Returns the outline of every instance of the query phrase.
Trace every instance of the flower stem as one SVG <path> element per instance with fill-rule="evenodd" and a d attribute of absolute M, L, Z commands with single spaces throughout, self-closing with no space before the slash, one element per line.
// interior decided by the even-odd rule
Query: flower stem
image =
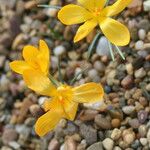
<path fill-rule="evenodd" d="M 50 74 L 49 73 L 49 78 L 53 84 L 57 87 L 61 86 L 60 85 L 60 83 Z"/>
<path fill-rule="evenodd" d="M 51 8 L 60 10 L 62 7 L 60 6 L 48 5 L 37 5 L 38 7 Z"/>
<path fill-rule="evenodd" d="M 125 58 L 122 52 L 119 48 L 119 47 L 115 45 L 115 47 L 117 51 L 122 58 L 124 61 L 125 59 Z"/>
<path fill-rule="evenodd" d="M 108 41 L 109 50 L 111 55 L 112 60 L 114 61 L 115 60 L 113 52 L 111 43 Z"/>
<path fill-rule="evenodd" d="M 93 51 L 95 45 L 100 35 L 100 32 L 98 32 L 95 36 L 93 40 L 88 49 L 88 54 L 87 59 L 89 60 L 90 57 Z"/>
<path fill-rule="evenodd" d="M 58 68 L 59 80 L 63 83 L 64 83 L 62 75 L 61 70 L 60 58 L 58 58 Z"/>

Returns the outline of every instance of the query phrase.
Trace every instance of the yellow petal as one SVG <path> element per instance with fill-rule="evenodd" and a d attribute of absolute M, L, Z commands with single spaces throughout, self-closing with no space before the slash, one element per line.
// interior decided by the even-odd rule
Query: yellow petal
<path fill-rule="evenodd" d="M 36 47 L 28 45 L 29 46 L 25 46 L 23 50 L 23 57 L 25 60 L 25 62 L 26 60 L 29 64 L 34 65 L 33 62 L 33 60 L 34 62 L 36 58 L 39 53 L 38 49 Z"/>
<path fill-rule="evenodd" d="M 102 84 L 90 83 L 86 83 L 88 84 L 84 84 L 80 86 L 73 88 L 74 95 L 73 97 L 73 101 L 80 103 L 92 103 L 97 102 L 101 100 L 104 94 L 104 91 L 101 85 Z"/>
<path fill-rule="evenodd" d="M 115 45 L 122 46 L 127 45 L 129 43 L 130 39 L 130 34 L 126 26 L 115 20 L 110 18 L 101 18 L 99 24 L 101 29 L 104 34 L 108 39 L 109 41 Z"/>
<path fill-rule="evenodd" d="M 42 73 L 38 71 L 34 70 L 25 70 L 23 74 L 23 77 L 25 82 L 29 88 L 42 95 L 50 96 L 54 96 L 56 91 L 56 89 L 52 83 L 50 82 L 49 78 Z"/>
<path fill-rule="evenodd" d="M 69 5 L 67 5 L 62 8 L 58 13 L 58 19 L 64 24 L 69 25 L 82 23 L 92 18 L 92 14 L 84 8 L 77 5 L 71 4 Z"/>
<path fill-rule="evenodd" d="M 95 11 L 97 9 L 102 9 L 105 5 L 107 0 L 78 0 L 79 3 L 84 7 L 91 11 Z"/>
<path fill-rule="evenodd" d="M 23 74 L 24 70 L 31 69 L 31 67 L 24 61 L 14 61 L 9 64 L 11 69 L 17 73 L 22 74 Z"/>
<path fill-rule="evenodd" d="M 97 20 L 96 19 L 92 19 L 87 21 L 82 25 L 80 26 L 74 38 L 74 42 L 78 42 L 79 41 L 88 35 L 97 25 Z"/>
<path fill-rule="evenodd" d="M 59 122 L 62 117 L 60 113 L 57 111 L 54 110 L 56 109 L 53 109 L 49 111 L 40 117 L 37 121 L 35 125 L 35 129 L 36 133 L 40 136 L 43 136 L 50 131 L 54 129 Z"/>
<path fill-rule="evenodd" d="M 70 120 L 73 121 L 76 115 L 78 107 L 78 103 L 71 100 L 66 100 L 68 99 L 64 100 L 63 106 L 65 115 L 65 119 L 66 118 Z"/>
<path fill-rule="evenodd" d="M 45 41 L 41 40 L 39 42 L 39 53 L 37 57 L 38 65 L 39 63 L 42 72 L 46 74 L 48 73 L 49 66 L 50 60 L 49 54 L 50 56 L 49 51 L 49 49 Z"/>
<path fill-rule="evenodd" d="M 103 9 L 101 13 L 102 13 L 102 16 L 112 16 L 116 15 L 122 11 L 130 4 L 132 0 L 117 0 L 114 4 Z"/>

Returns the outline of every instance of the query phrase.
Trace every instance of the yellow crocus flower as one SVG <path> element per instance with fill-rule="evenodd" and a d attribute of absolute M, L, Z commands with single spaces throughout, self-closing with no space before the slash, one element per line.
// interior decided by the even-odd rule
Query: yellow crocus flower
<path fill-rule="evenodd" d="M 23 75 L 23 79 L 24 77 L 24 75 L 28 69 L 29 70 L 36 72 L 37 74 L 48 75 L 49 66 L 50 60 L 49 55 L 49 49 L 45 41 L 41 40 L 39 42 L 39 48 L 37 48 L 33 46 L 29 45 L 24 47 L 23 50 L 23 56 L 24 60 L 14 61 L 10 63 L 10 68 L 17 73 Z M 37 91 L 40 95 L 41 93 L 41 92 L 40 88 L 37 87 Z M 36 79 L 35 80 L 37 79 L 35 75 L 35 78 L 32 80 Z M 38 80 L 43 80 L 41 79 L 40 79 Z M 51 86 L 53 86 L 52 83 Z"/>
<path fill-rule="evenodd" d="M 128 44 L 130 40 L 130 35 L 128 30 L 124 25 L 117 21 L 109 17 L 111 17 L 116 15 L 125 9 L 125 7 L 133 0 L 117 0 L 113 5 L 104 7 L 107 1 L 108 0 L 78 0 L 79 4 L 81 4 L 81 6 L 70 4 L 65 6 L 59 11 L 58 16 L 59 20 L 64 24 L 66 25 L 70 25 L 84 23 L 84 24 L 80 26 L 74 38 L 74 42 L 77 42 L 84 38 L 98 25 L 99 25 L 101 30 L 106 37 L 107 37 L 109 41 L 115 45 L 119 46 L 123 46 Z"/>
<path fill-rule="evenodd" d="M 35 125 L 35 129 L 36 133 L 40 136 L 44 135 L 56 127 L 56 126 L 60 120 L 60 119 L 65 118 L 70 120 L 74 120 L 77 110 L 79 102 L 80 103 L 92 103 L 97 102 L 101 100 L 104 94 L 103 88 L 102 88 L 101 84 L 93 83 L 93 82 L 81 85 L 81 86 L 76 87 L 72 87 L 65 84 L 60 84 L 57 88 L 53 86 L 52 88 L 51 83 L 48 77 L 36 72 L 36 71 L 31 70 L 27 70 L 24 75 L 24 79 L 28 87 L 29 87 L 36 92 L 40 90 L 42 95 L 49 96 L 51 96 L 51 99 L 45 101 L 44 105 L 43 106 L 46 113 L 40 117 L 37 121 Z"/>
<path fill-rule="evenodd" d="M 57 124 L 60 120 L 61 118 L 65 118 L 70 120 L 74 120 L 77 110 L 79 102 L 80 103 L 92 103 L 97 102 L 101 100 L 104 94 L 103 88 L 102 88 L 101 84 L 91 83 L 84 84 L 80 86 L 76 87 L 72 87 L 65 84 L 61 84 L 60 82 L 58 87 L 54 86 L 48 77 L 49 71 L 48 73 L 49 67 L 49 51 L 48 47 L 44 41 L 40 40 L 39 45 L 39 49 L 36 48 L 32 46 L 26 46 L 23 50 L 23 56 L 25 60 L 26 61 L 14 61 L 10 63 L 10 66 L 12 70 L 22 75 L 26 84 L 29 88 L 42 95 L 51 97 L 51 99 L 45 101 L 43 107 L 46 113 L 40 117 L 37 121 L 35 125 L 35 129 L 36 133 L 40 136 L 42 136 L 49 132 L 50 130 L 54 129 Z"/>

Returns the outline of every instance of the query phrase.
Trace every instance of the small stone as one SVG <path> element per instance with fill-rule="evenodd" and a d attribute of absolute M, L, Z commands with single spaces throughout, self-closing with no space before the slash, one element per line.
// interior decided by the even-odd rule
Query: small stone
<path fill-rule="evenodd" d="M 47 9 L 45 9 L 45 14 L 49 17 L 56 17 L 58 10 L 57 9 L 49 8 Z"/>
<path fill-rule="evenodd" d="M 147 133 L 147 139 L 149 143 L 150 141 L 150 128 Z"/>
<path fill-rule="evenodd" d="M 146 121 L 148 117 L 148 113 L 144 110 L 142 110 L 138 112 L 138 119 L 141 124 L 145 123 L 145 121 Z"/>
<path fill-rule="evenodd" d="M 98 74 L 97 70 L 93 69 L 92 69 L 88 71 L 88 75 L 91 79 L 95 78 Z"/>
<path fill-rule="evenodd" d="M 143 146 L 147 145 L 148 142 L 146 138 L 140 138 L 140 142 Z"/>
<path fill-rule="evenodd" d="M 64 130 L 64 133 L 67 135 L 72 135 L 78 132 L 78 128 L 77 127 L 74 123 L 68 122 L 67 126 Z"/>
<path fill-rule="evenodd" d="M 113 150 L 122 150 L 119 146 L 115 146 Z"/>
<path fill-rule="evenodd" d="M 131 129 L 127 129 L 123 131 L 122 135 L 124 142 L 126 142 L 129 146 L 135 139 L 135 134 Z"/>
<path fill-rule="evenodd" d="M 2 139 L 3 143 L 7 145 L 8 144 L 12 141 L 16 141 L 18 137 L 18 135 L 16 131 L 12 128 L 5 128 L 3 134 L 2 135 Z"/>
<path fill-rule="evenodd" d="M 122 108 L 123 112 L 127 115 L 129 115 L 133 113 L 134 111 L 135 113 L 135 107 L 133 106 L 126 106 Z"/>
<path fill-rule="evenodd" d="M 149 31 L 150 27 L 150 25 L 149 20 L 145 19 L 141 19 L 139 23 L 138 24 L 138 28 L 140 29 L 144 29 L 147 33 Z"/>
<path fill-rule="evenodd" d="M 0 56 L 0 68 L 4 66 L 4 64 L 6 57 L 4 56 Z"/>
<path fill-rule="evenodd" d="M 100 72 L 104 72 L 105 68 L 105 67 L 103 63 L 99 61 L 95 61 L 94 66 L 95 69 Z"/>
<path fill-rule="evenodd" d="M 139 68 L 141 69 L 136 70 L 134 74 L 136 78 L 142 78 L 146 76 L 146 70 L 145 72 L 144 68 Z"/>
<path fill-rule="evenodd" d="M 115 118 L 116 119 L 112 119 L 111 124 L 113 128 L 117 128 L 120 127 L 121 123 L 119 119 Z"/>
<path fill-rule="evenodd" d="M 86 124 L 81 124 L 80 128 L 80 132 L 83 137 L 86 141 L 88 145 L 90 145 L 96 142 L 97 142 L 97 131 L 95 129 L 90 126 L 84 125 Z"/>
<path fill-rule="evenodd" d="M 95 122 L 98 126 L 99 127 L 102 129 L 111 129 L 111 124 L 110 120 L 109 120 L 101 115 L 99 113 L 95 118 Z"/>
<path fill-rule="evenodd" d="M 78 60 L 80 56 L 76 51 L 71 51 L 67 53 L 69 54 L 68 55 L 71 60 Z"/>
<path fill-rule="evenodd" d="M 65 47 L 61 45 L 60 45 L 56 47 L 55 47 L 53 51 L 54 51 L 55 56 L 59 56 L 63 55 L 66 51 Z"/>
<path fill-rule="evenodd" d="M 37 118 L 44 114 L 44 110 L 42 108 L 41 109 L 39 105 L 35 104 L 33 106 L 32 104 L 29 108 L 30 113 L 35 117 Z"/>
<path fill-rule="evenodd" d="M 102 36 L 99 40 L 96 48 L 96 53 L 100 56 L 105 56 L 103 55 L 110 56 L 109 50 L 108 41 L 106 38 L 107 37 Z"/>
<path fill-rule="evenodd" d="M 27 9 L 28 10 L 33 8 L 37 6 L 37 5 L 36 1 L 32 0 L 27 2 L 26 2 L 24 6 L 26 10 Z"/>
<path fill-rule="evenodd" d="M 122 87 L 128 89 L 133 87 L 133 77 L 131 75 L 127 75 L 121 82 Z"/>
<path fill-rule="evenodd" d="M 130 126 L 134 129 L 138 129 L 140 125 L 139 120 L 135 118 L 135 119 L 128 120 L 130 121 L 128 122 Z"/>
<path fill-rule="evenodd" d="M 113 150 L 114 142 L 112 139 L 108 138 L 107 138 L 102 142 L 105 149 L 108 150 Z"/>
<path fill-rule="evenodd" d="M 140 40 L 144 40 L 146 36 L 146 33 L 144 29 L 141 29 L 138 31 L 138 35 Z"/>
<path fill-rule="evenodd" d="M 98 113 L 98 111 L 94 110 L 86 109 L 88 110 L 82 110 L 80 114 L 79 115 L 80 120 L 85 121 L 89 121 L 94 120 L 95 117 Z"/>
<path fill-rule="evenodd" d="M 96 142 L 98 143 L 95 143 L 86 149 L 89 150 L 103 150 L 103 147 L 101 142 Z"/>
<path fill-rule="evenodd" d="M 121 130 L 116 128 L 112 131 L 111 136 L 111 138 L 114 140 L 118 140 L 121 136 Z"/>
<path fill-rule="evenodd" d="M 58 150 L 60 146 L 60 145 L 57 139 L 52 139 L 49 144 L 48 146 L 48 150 Z"/>
<path fill-rule="evenodd" d="M 130 64 L 126 64 L 126 70 L 129 75 L 132 75 L 133 73 L 133 67 L 132 63 L 128 63 Z"/>
<path fill-rule="evenodd" d="M 144 48 L 144 42 L 139 40 L 139 42 L 138 40 L 135 44 L 135 49 L 138 50 L 143 50 Z"/>
<path fill-rule="evenodd" d="M 146 1 L 143 2 L 144 11 L 150 11 L 150 0 L 148 0 Z"/>
<path fill-rule="evenodd" d="M 10 141 L 12 142 L 9 142 L 9 146 L 16 150 L 20 148 L 20 144 L 14 141 Z"/>
<path fill-rule="evenodd" d="M 146 84 L 146 90 L 150 92 L 150 82 L 147 86 Z"/>
<path fill-rule="evenodd" d="M 77 149 L 77 145 L 75 141 L 76 140 L 74 140 L 70 137 L 66 139 L 68 140 L 65 141 L 64 148 L 66 150 L 76 150 Z"/>

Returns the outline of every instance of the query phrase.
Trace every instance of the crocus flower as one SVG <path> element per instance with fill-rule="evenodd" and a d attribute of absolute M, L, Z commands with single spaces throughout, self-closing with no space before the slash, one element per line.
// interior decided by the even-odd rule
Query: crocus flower
<path fill-rule="evenodd" d="M 65 6 L 59 11 L 58 16 L 59 20 L 64 24 L 66 25 L 70 25 L 84 23 L 84 24 L 80 26 L 74 38 L 74 42 L 77 42 L 84 38 L 98 25 L 103 33 L 109 41 L 115 45 L 119 46 L 123 46 L 128 44 L 130 39 L 130 35 L 128 30 L 124 25 L 117 21 L 109 17 L 111 17 L 116 15 L 125 9 L 125 7 L 133 0 L 117 0 L 113 5 L 104 7 L 107 1 L 108 0 L 78 0 L 78 1 L 81 6 L 70 4 Z"/>
<path fill-rule="evenodd" d="M 55 127 L 62 118 L 65 118 L 70 120 L 74 120 L 77 110 L 79 102 L 80 103 L 92 103 L 97 102 L 101 100 L 104 94 L 103 88 L 102 88 L 101 84 L 91 83 L 84 84 L 80 86 L 76 87 L 72 87 L 65 84 L 62 84 L 58 82 L 59 83 L 57 86 L 53 84 L 49 78 L 48 79 L 49 71 L 48 73 L 49 67 L 49 51 L 48 47 L 44 41 L 40 40 L 39 45 L 39 49 L 36 48 L 32 46 L 26 46 L 23 50 L 23 56 L 25 60 L 26 61 L 14 61 L 10 63 L 10 65 L 11 69 L 20 74 L 23 75 L 24 80 L 26 84 L 29 88 L 42 95 L 50 97 L 49 99 L 44 102 L 43 107 L 46 113 L 40 117 L 37 121 L 35 125 L 35 129 L 36 133 L 40 136 L 44 135 L 50 131 L 55 128 Z"/>
<path fill-rule="evenodd" d="M 36 71 L 31 70 L 27 70 L 24 75 L 24 79 L 28 87 L 29 87 L 36 92 L 40 90 L 42 95 L 49 96 L 52 98 L 50 99 L 45 101 L 43 107 L 46 113 L 40 117 L 37 121 L 35 125 L 35 130 L 38 135 L 41 136 L 45 135 L 45 134 L 54 129 L 60 120 L 60 119 L 65 118 L 70 120 L 74 120 L 77 110 L 79 102 L 80 103 L 92 103 L 97 102 L 101 100 L 104 94 L 103 88 L 102 88 L 101 84 L 93 83 L 93 82 L 81 85 L 77 87 L 72 87 L 65 84 L 60 84 L 60 86 L 56 87 L 52 86 L 50 81 L 48 77 L 36 72 Z"/>
<path fill-rule="evenodd" d="M 23 52 L 23 56 L 24 60 L 14 61 L 10 63 L 10 68 L 17 73 L 23 75 L 23 79 L 25 74 L 27 70 L 33 71 L 38 73 L 36 74 L 48 75 L 49 65 L 50 62 L 49 57 L 49 49 L 46 43 L 42 40 L 40 40 L 39 43 L 39 48 L 37 48 L 33 46 L 29 45 L 24 47 Z M 39 94 L 41 93 L 40 88 L 38 88 L 37 91 Z M 33 79 L 37 79 L 36 77 Z"/>

